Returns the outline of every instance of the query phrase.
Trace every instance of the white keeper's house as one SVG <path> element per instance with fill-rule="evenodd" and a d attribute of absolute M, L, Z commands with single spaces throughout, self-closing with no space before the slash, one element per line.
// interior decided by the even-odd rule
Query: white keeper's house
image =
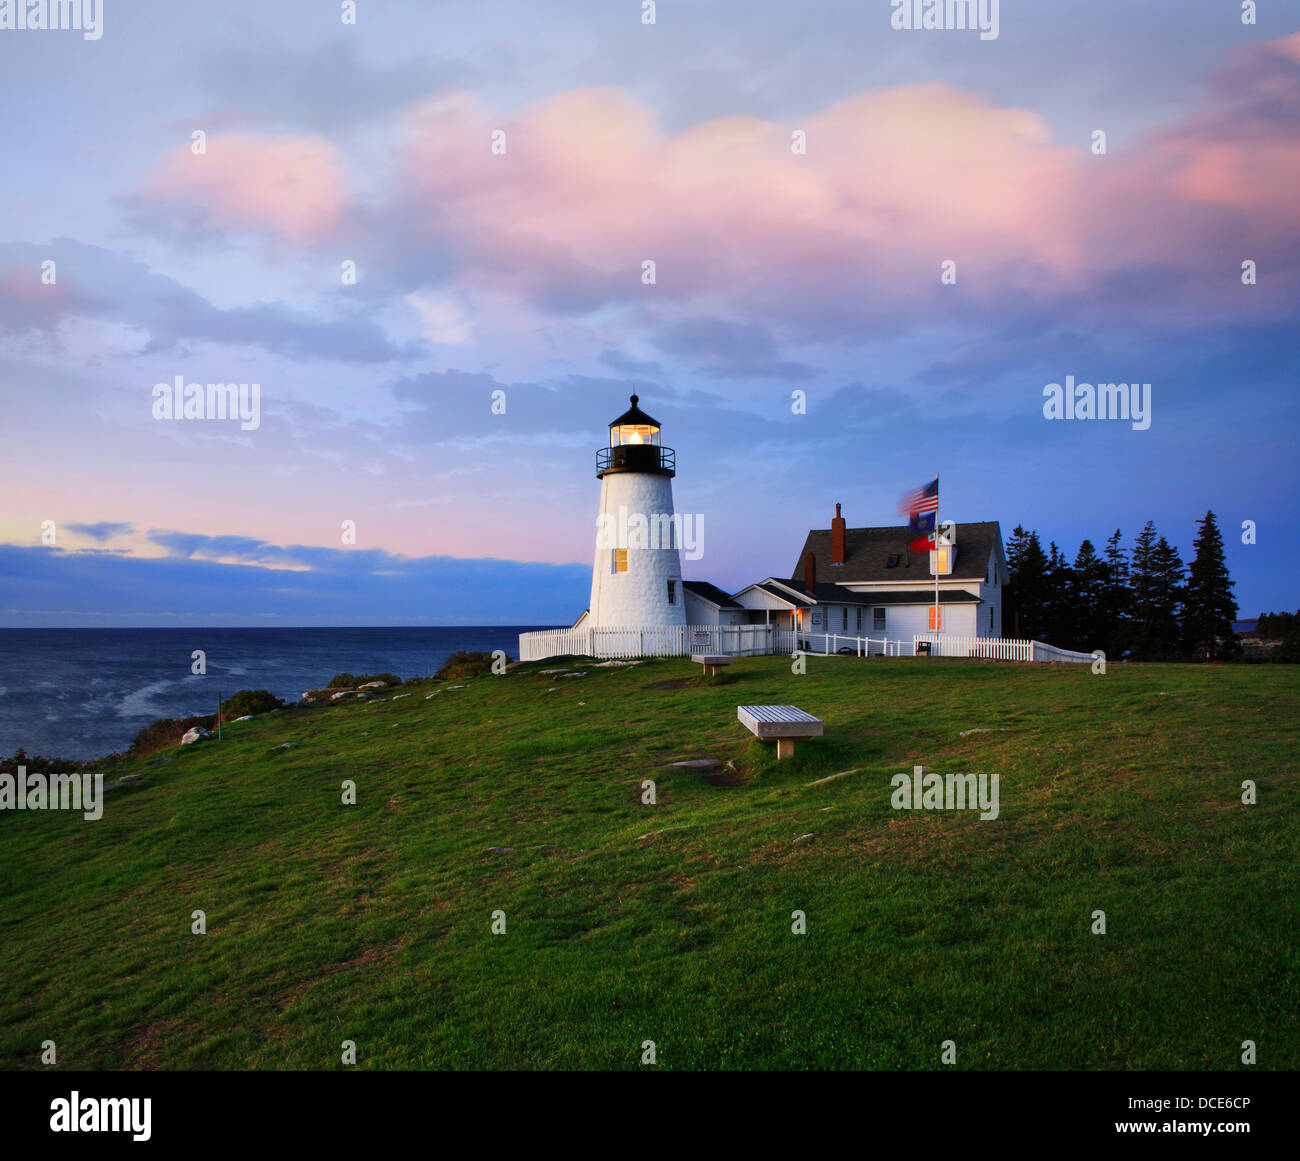
<path fill-rule="evenodd" d="M 790 578 L 768 578 L 738 591 L 733 599 L 750 611 L 751 620 L 768 620 L 782 628 L 795 628 L 802 636 L 827 634 L 909 640 L 916 634 L 999 638 L 1002 634 L 1002 596 L 1009 576 L 998 522 L 956 524 L 952 544 L 939 549 L 939 569 L 950 569 L 939 578 L 939 624 L 935 624 L 935 578 L 931 571 L 931 552 L 912 552 L 908 546 L 915 536 L 906 526 L 848 528 L 839 503 L 829 529 L 810 530 Z"/>
<path fill-rule="evenodd" d="M 910 655 L 925 651 L 1016 660 L 1092 660 L 1036 643 L 1003 640 L 1003 596 L 1009 577 L 1000 527 L 997 521 L 945 524 L 949 540 L 934 551 L 911 551 L 916 535 L 903 525 L 849 528 L 838 503 L 829 528 L 809 530 L 789 576 L 765 578 L 732 593 L 707 581 L 683 577 L 679 518 L 674 514 L 672 484 L 676 471 L 675 452 L 662 444 L 660 423 L 641 410 L 634 394 L 630 409 L 609 424 L 609 444 L 596 453 L 601 492 L 590 606 L 570 628 L 521 635 L 521 659 L 570 654 L 613 656 L 694 652 L 848 652 Z"/>

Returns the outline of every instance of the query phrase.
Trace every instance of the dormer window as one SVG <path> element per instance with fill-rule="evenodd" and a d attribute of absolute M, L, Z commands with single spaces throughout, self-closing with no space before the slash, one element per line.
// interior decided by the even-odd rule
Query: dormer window
<path fill-rule="evenodd" d="M 894 568 L 898 566 L 900 558 L 900 554 L 895 553 L 891 553 L 888 557 L 886 565 L 887 568 Z"/>

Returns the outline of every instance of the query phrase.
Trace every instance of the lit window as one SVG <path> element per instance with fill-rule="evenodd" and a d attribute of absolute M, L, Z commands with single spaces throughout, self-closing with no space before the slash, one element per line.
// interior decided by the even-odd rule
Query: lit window
<path fill-rule="evenodd" d="M 932 566 L 931 568 L 932 574 L 945 575 L 951 572 L 950 547 L 939 547 L 931 553 Z"/>
<path fill-rule="evenodd" d="M 613 573 L 626 573 L 628 569 L 627 549 L 613 549 Z"/>
<path fill-rule="evenodd" d="M 935 606 L 929 606 L 928 610 L 929 614 L 929 629 L 932 631 L 942 631 L 942 610 Z"/>
<path fill-rule="evenodd" d="M 660 430 L 657 426 L 626 424 L 611 429 L 611 446 L 648 444 L 659 445 Z"/>

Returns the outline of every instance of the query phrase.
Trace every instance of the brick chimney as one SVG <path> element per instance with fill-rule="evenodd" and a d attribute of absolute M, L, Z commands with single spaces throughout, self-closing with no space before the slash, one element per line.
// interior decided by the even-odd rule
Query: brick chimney
<path fill-rule="evenodd" d="M 831 526 L 831 565 L 844 565 L 846 547 L 845 543 L 846 523 L 841 514 L 841 503 L 836 503 L 836 513 Z"/>
<path fill-rule="evenodd" d="M 810 594 L 815 594 L 816 574 L 816 569 L 815 556 L 810 550 L 805 556 L 804 565 L 804 586 L 806 591 Z"/>

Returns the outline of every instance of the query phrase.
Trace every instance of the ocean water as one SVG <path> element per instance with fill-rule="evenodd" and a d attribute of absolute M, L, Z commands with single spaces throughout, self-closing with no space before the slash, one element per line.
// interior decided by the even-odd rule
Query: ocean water
<path fill-rule="evenodd" d="M 218 694 L 225 698 L 242 689 L 265 689 L 289 701 L 297 701 L 305 689 L 323 687 L 334 674 L 391 672 L 403 678 L 430 675 L 453 651 L 502 651 L 518 657 L 518 633 L 551 626 L 514 627 L 320 628 L 0 629 L 0 756 L 11 755 L 20 747 L 28 754 L 80 760 L 126 749 L 136 732 L 156 719 L 214 712 Z M 207 675 L 192 674 L 192 652 L 205 651 Z"/>

